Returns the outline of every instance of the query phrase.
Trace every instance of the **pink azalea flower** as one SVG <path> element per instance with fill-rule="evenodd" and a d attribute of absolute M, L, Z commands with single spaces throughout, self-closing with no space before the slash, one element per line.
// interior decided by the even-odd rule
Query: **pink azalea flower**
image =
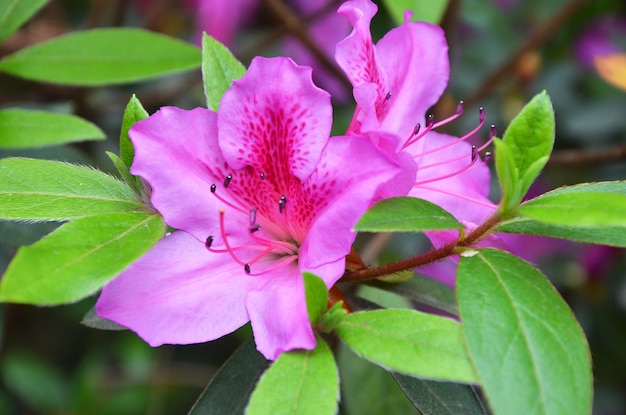
<path fill-rule="evenodd" d="M 479 153 L 489 145 L 496 132 L 492 125 L 489 135 L 490 139 L 478 148 L 467 142 L 483 127 L 486 118 L 484 110 L 480 108 L 478 125 L 461 138 L 435 132 L 438 127 L 460 117 L 464 109 L 461 102 L 454 115 L 437 123 L 431 116 L 425 116 L 427 110 L 438 101 L 447 84 L 449 74 L 448 47 L 443 31 L 437 26 L 422 22 L 410 22 L 410 13 L 406 14 L 405 23 L 387 33 L 377 44 L 373 43 L 370 32 L 370 23 L 378 8 L 368 0 L 354 0 L 344 3 L 339 10 L 353 25 L 353 32 L 337 46 L 336 59 L 352 83 L 357 106 L 347 134 L 366 135 L 382 149 L 397 156 L 406 169 L 414 172 L 413 185 L 407 195 L 427 200 L 440 206 L 451 213 L 470 230 L 477 226 L 497 210 L 497 205 L 489 199 L 490 185 L 490 172 L 486 162 L 480 159 Z M 479 246 L 526 252 L 523 248 L 529 237 L 493 234 L 480 241 Z M 457 258 L 452 257 L 451 261 L 435 263 L 419 268 L 419 272 L 453 285 Z M 434 247 L 438 247 L 458 239 L 458 231 L 426 232 Z"/>
<path fill-rule="evenodd" d="M 152 188 L 151 201 L 168 225 L 176 229 L 104 288 L 96 306 L 99 315 L 132 329 L 152 345 L 206 342 L 224 336 L 250 320 L 258 350 L 269 359 L 274 359 L 285 350 L 315 348 L 315 337 L 308 319 L 302 276 L 303 271 L 315 272 L 330 288 L 345 271 L 345 258 L 355 237 L 352 227 L 371 204 L 378 187 L 393 179 L 401 169 L 367 140 L 355 140 L 350 137 L 329 137 L 332 119 L 329 95 L 312 84 L 311 69 L 297 66 L 288 58 L 255 58 L 244 78 L 236 81 L 224 96 L 218 113 L 200 108 L 189 111 L 167 106 L 133 127 L 130 133 L 136 152 L 132 173 L 142 177 Z"/>

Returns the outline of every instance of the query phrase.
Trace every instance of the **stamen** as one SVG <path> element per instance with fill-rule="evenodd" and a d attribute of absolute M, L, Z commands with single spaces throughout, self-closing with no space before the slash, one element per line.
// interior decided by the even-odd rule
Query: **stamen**
<path fill-rule="evenodd" d="M 256 224 L 256 218 L 257 210 L 253 208 L 250 211 L 249 217 L 250 227 L 254 227 Z"/>
<path fill-rule="evenodd" d="M 249 228 L 249 231 L 251 234 L 256 232 L 260 230 L 262 225 L 258 224 L 254 226 Z"/>
<path fill-rule="evenodd" d="M 226 234 L 224 220 L 225 212 L 224 208 L 219 210 L 220 222 L 220 230 L 222 238 L 227 251 L 231 256 L 234 261 L 243 266 L 245 263 L 237 257 L 234 253 L 234 249 L 230 245 Z"/>
<path fill-rule="evenodd" d="M 244 266 L 244 270 L 250 275 L 254 276 L 258 276 L 266 274 L 274 271 L 288 265 L 289 264 L 297 260 L 299 256 L 295 255 L 291 255 L 285 257 L 279 261 L 275 263 L 275 266 L 261 272 L 255 273 L 248 272 L 249 268 Z"/>
<path fill-rule="evenodd" d="M 248 213 L 239 206 L 230 202 L 224 198 L 219 195 L 220 194 L 216 192 L 217 188 L 216 184 L 212 184 L 211 187 L 211 193 L 213 193 L 216 198 L 226 205 L 240 212 L 245 214 Z"/>
<path fill-rule="evenodd" d="M 225 179 L 224 182 L 224 188 L 227 188 L 232 180 L 232 174 L 228 174 Z"/>
<path fill-rule="evenodd" d="M 446 144 L 426 151 L 413 156 L 414 158 L 418 158 L 426 155 L 431 154 L 449 147 L 458 143 L 466 140 L 471 137 L 481 129 L 485 122 L 486 116 L 484 108 L 480 106 L 479 113 L 479 123 L 476 127 L 466 134 L 456 140 L 450 142 Z M 480 151 L 490 144 L 493 138 L 492 136 L 490 140 L 484 145 L 479 148 L 479 152 Z M 402 147 L 405 148 L 409 145 L 417 141 L 417 139 L 413 139 Z M 420 134 L 420 138 L 425 135 L 426 131 Z"/>
<path fill-rule="evenodd" d="M 265 173 L 261 172 L 259 175 L 261 179 L 261 180 L 265 180 L 266 176 Z"/>
<path fill-rule="evenodd" d="M 474 162 L 478 157 L 478 151 L 476 146 L 474 145 L 472 145 L 471 154 L 471 161 Z"/>
<path fill-rule="evenodd" d="M 246 274 L 250 275 L 251 273 L 250 264 L 248 263 L 247 262 L 244 266 L 244 270 L 246 273 Z"/>
<path fill-rule="evenodd" d="M 466 171 L 475 164 L 478 159 L 478 152 L 476 146 L 472 146 L 471 157 L 471 162 L 462 168 L 456 171 L 439 177 L 427 179 L 420 181 L 416 182 L 412 187 L 417 187 L 423 184 L 429 183 L 446 179 L 462 173 Z M 449 162 L 456 161 L 463 157 L 457 157 L 459 158 L 444 161 L 439 163 L 432 164 L 427 166 L 420 167 L 421 171 L 427 168 L 449 163 Z"/>
<path fill-rule="evenodd" d="M 385 97 L 385 101 L 386 99 L 387 101 L 391 99 L 392 95 L 392 92 L 390 91 L 388 92 L 387 93 Z"/>
<path fill-rule="evenodd" d="M 474 203 L 493 209 L 498 206 L 495 206 L 491 203 L 486 202 L 481 200 L 472 198 L 465 195 L 461 194 L 454 193 L 444 189 L 439 186 L 434 187 L 422 185 L 419 186 L 420 189 L 432 191 L 441 193 L 456 197 L 460 199 L 465 200 L 469 202 Z"/>
<path fill-rule="evenodd" d="M 205 247 L 208 249 L 210 249 L 214 241 L 214 237 L 211 235 L 209 236 L 208 236 L 205 242 Z"/>
<path fill-rule="evenodd" d="M 284 195 L 282 195 L 278 203 L 279 203 L 279 212 L 282 214 L 284 211 L 286 206 L 287 200 L 286 196 Z"/>
<path fill-rule="evenodd" d="M 217 184 L 212 184 L 210 188 L 211 193 L 215 193 L 217 188 L 216 185 Z"/>
<path fill-rule="evenodd" d="M 443 120 L 438 122 L 433 125 L 432 129 L 435 129 L 452 121 L 456 119 L 462 115 L 464 111 L 464 103 L 463 101 L 459 101 L 455 113 L 451 116 Z"/>
<path fill-rule="evenodd" d="M 492 153 L 490 152 L 486 152 L 483 159 L 483 163 L 487 164 L 488 163 L 491 161 L 492 157 Z"/>

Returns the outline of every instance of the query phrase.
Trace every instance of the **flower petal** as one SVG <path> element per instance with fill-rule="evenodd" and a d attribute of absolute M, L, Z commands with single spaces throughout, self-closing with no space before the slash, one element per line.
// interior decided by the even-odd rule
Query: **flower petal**
<path fill-rule="evenodd" d="M 294 62 L 287 58 L 265 58 L 257 57 L 251 63 L 246 75 L 233 83 L 222 99 L 218 115 L 219 142 L 225 159 L 236 170 L 250 165 L 257 171 L 278 178 L 290 173 L 302 180 L 306 179 L 314 168 L 329 136 L 332 122 L 332 111 L 329 94 L 315 86 L 311 79 L 311 68 L 296 66 Z"/>
<path fill-rule="evenodd" d="M 218 167 L 223 166 L 224 162 L 217 144 L 216 117 L 214 112 L 201 108 L 188 111 L 172 107 L 164 107 L 147 119 L 138 122 L 134 125 L 129 134 L 135 148 L 135 157 L 131 170 L 133 174 L 140 176 L 148 182 L 152 188 L 151 203 L 161 214 L 169 226 L 189 232 L 201 240 L 220 231 L 216 219 L 219 202 L 210 192 L 211 184 L 224 179 L 206 167 L 210 165 Z"/>
<path fill-rule="evenodd" d="M 386 195 L 391 196 L 405 195 L 414 182 L 415 172 L 406 173 L 398 164 L 383 153 L 365 136 L 332 137 L 316 170 L 304 184 L 305 188 L 317 197 L 316 204 L 320 211 L 312 223 L 306 238 L 300 249 L 300 269 L 316 272 L 331 287 L 342 274 L 325 275 L 319 268 L 321 265 L 334 263 L 343 259 L 348 254 L 356 234 L 352 229 L 356 222 L 374 202 L 381 188 L 385 187 Z"/>
<path fill-rule="evenodd" d="M 98 315 L 122 325 L 134 331 L 153 347 L 163 344 L 187 344 L 204 342 L 216 339 L 234 331 L 249 320 L 245 306 L 245 298 L 250 290 L 260 285 L 262 281 L 243 275 L 243 269 L 227 255 L 209 253 L 203 245 L 190 235 L 178 230 L 162 240 L 109 284 L 104 287 L 96 305 Z"/>
<path fill-rule="evenodd" d="M 305 297 L 304 284 L 302 276 L 295 267 L 281 268 L 280 272 L 266 278 L 269 282 L 259 290 L 254 290 L 249 293 L 246 300 L 246 305 L 252 326 L 257 349 L 269 360 L 274 360 L 283 352 L 298 349 L 312 350 L 316 344 L 315 337 L 309 320 Z"/>
<path fill-rule="evenodd" d="M 470 144 L 455 137 L 431 132 L 420 140 L 422 146 L 414 145 L 407 148 L 416 159 L 418 166 L 416 185 L 408 195 L 427 200 L 438 205 L 453 214 L 458 220 L 476 223 L 480 223 L 496 210 L 497 206 L 488 199 L 490 178 L 489 167 L 478 159 L 469 169 L 461 171 L 471 163 L 472 148 Z M 452 142 L 456 143 L 444 149 L 420 156 L 421 154 L 446 145 Z M 452 177 L 443 178 L 449 175 Z"/>
<path fill-rule="evenodd" d="M 442 29 L 438 26 L 423 22 L 413 23 L 407 21 L 402 25 L 388 32 L 376 45 L 379 61 L 383 67 L 387 76 L 388 87 L 391 97 L 386 105 L 384 115 L 381 119 L 381 129 L 391 131 L 404 138 L 409 136 L 417 123 L 424 123 L 424 115 L 429 108 L 436 103 L 446 87 L 449 77 L 448 46 Z"/>

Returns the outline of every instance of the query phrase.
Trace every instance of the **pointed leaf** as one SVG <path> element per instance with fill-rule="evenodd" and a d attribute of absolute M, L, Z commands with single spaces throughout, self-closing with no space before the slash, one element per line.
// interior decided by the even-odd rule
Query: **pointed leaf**
<path fill-rule="evenodd" d="M 105 138 L 105 134 L 95 125 L 83 119 L 72 115 L 51 113 L 43 111 L 18 109 L 5 109 L 0 111 L 0 148 L 27 148 L 89 140 L 100 140 Z"/>
<path fill-rule="evenodd" d="M 66 220 L 112 212 L 140 210 L 142 206 L 130 188 L 113 177 L 93 169 L 54 161 L 19 158 L 0 159 L 0 219 L 19 220 Z"/>
<path fill-rule="evenodd" d="M 315 325 L 323 314 L 327 307 L 328 303 L 328 290 L 323 280 L 312 273 L 304 272 L 303 275 L 304 280 L 307 306 L 309 318 L 312 324 Z"/>
<path fill-rule="evenodd" d="M 0 42 L 4 41 L 10 35 L 18 29 L 21 25 L 27 21 L 50 0 L 3 0 L 0 4 Z"/>
<path fill-rule="evenodd" d="M 473 368 L 466 351 L 459 323 L 447 318 L 411 310 L 375 310 L 352 313 L 346 316 L 336 328 L 337 335 L 359 355 L 387 369 L 416 377 L 472 383 L 477 381 Z"/>
<path fill-rule="evenodd" d="M 398 197 L 381 200 L 364 214 L 355 226 L 355 229 L 359 231 L 376 232 L 419 232 L 429 230 L 463 229 L 463 225 L 458 222 L 452 215 L 438 206 L 425 200 L 409 197 Z"/>
<path fill-rule="evenodd" d="M 245 343 L 240 346 L 220 369 L 202 393 L 190 411 L 188 415 L 243 415 L 247 404 L 260 376 L 267 369 L 269 362 L 257 351 L 252 336 Z"/>
<path fill-rule="evenodd" d="M 202 71 L 204 83 L 204 89 L 208 108 L 214 111 L 217 111 L 223 95 L 235 79 L 241 78 L 245 74 L 246 69 L 232 54 L 227 47 L 212 37 L 204 33 L 202 40 Z"/>
<path fill-rule="evenodd" d="M 543 222 L 555 225 L 562 225 L 576 227 L 589 227 L 600 228 L 609 226 L 618 227 L 626 227 L 626 195 L 611 193 L 589 192 L 571 192 L 567 193 L 548 193 L 528 201 L 520 206 L 519 213 L 523 216 Z"/>
<path fill-rule="evenodd" d="M 144 30 L 131 28 L 104 28 L 72 33 L 20 50 L 0 60 L 0 71 L 31 80 L 69 85 L 91 86 L 132 82 L 149 79 L 173 73 L 197 68 L 201 62 L 201 54 L 197 48 L 180 40 Z"/>
<path fill-rule="evenodd" d="M 334 415 L 337 411 L 337 404 L 339 396 L 339 378 L 333 356 L 325 341 L 318 337 L 316 349 L 309 351 L 294 351 L 282 353 L 279 357 L 263 376 L 252 396 L 246 414 L 251 415 L 290 415 L 294 414 L 305 415 Z"/>
<path fill-rule="evenodd" d="M 120 157 L 129 169 L 131 167 L 134 157 L 134 148 L 128 134 L 129 131 L 136 122 L 148 118 L 149 115 L 135 95 L 133 95 L 129 101 L 126 107 L 123 118 L 120 136 Z"/>
<path fill-rule="evenodd" d="M 457 292 L 461 318 L 469 349 L 484 390 L 494 412 L 498 414 L 582 414 L 591 412 L 592 383 L 590 357 L 588 348 L 583 332 L 566 304 L 553 287 L 539 271 L 524 261 L 508 253 L 490 249 L 486 249 L 471 257 L 461 257 L 457 275 Z M 511 393 L 511 387 L 515 387 L 515 393 Z"/>
<path fill-rule="evenodd" d="M 0 301 L 7 302 L 49 305 L 68 303 L 80 300 L 94 293 L 145 252 L 163 236 L 164 224 L 161 216 L 142 213 L 116 213 L 83 218 L 67 223 L 33 245 L 20 248 L 0 282 Z"/>
<path fill-rule="evenodd" d="M 489 411 L 480 398 L 475 386 L 462 384 L 424 380 L 402 375 L 398 373 L 392 373 L 394 378 L 422 415 L 488 415 Z"/>

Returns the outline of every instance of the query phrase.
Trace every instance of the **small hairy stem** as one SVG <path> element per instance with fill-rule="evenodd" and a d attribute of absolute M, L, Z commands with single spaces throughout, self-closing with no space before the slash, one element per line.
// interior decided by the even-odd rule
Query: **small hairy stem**
<path fill-rule="evenodd" d="M 489 218 L 470 233 L 456 241 L 447 244 L 420 255 L 396 262 L 376 267 L 360 270 L 347 272 L 341 279 L 342 282 L 355 282 L 371 280 L 386 275 L 417 268 L 424 265 L 441 260 L 451 255 L 458 253 L 459 249 L 469 247 L 476 243 L 489 234 L 495 226 L 501 221 L 501 216 L 497 213 L 489 217 Z"/>

